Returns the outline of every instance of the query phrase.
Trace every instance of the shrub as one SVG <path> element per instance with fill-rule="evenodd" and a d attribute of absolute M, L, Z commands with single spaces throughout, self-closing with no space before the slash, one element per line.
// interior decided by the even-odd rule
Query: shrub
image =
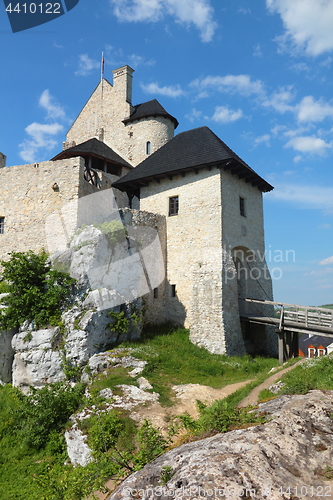
<path fill-rule="evenodd" d="M 75 412 L 81 403 L 85 388 L 81 383 L 74 387 L 70 387 L 60 382 L 43 387 L 40 389 L 31 388 L 28 395 L 19 394 L 20 406 L 14 413 L 14 417 L 15 423 L 14 428 L 19 434 L 24 442 L 29 446 L 35 449 L 40 449 L 45 446 L 49 439 L 50 435 L 53 431 L 59 432 L 68 419 L 71 414 Z"/>
<path fill-rule="evenodd" d="M 7 307 L 0 311 L 0 327 L 4 329 L 15 328 L 27 321 L 31 322 L 34 321 L 37 327 L 45 326 L 56 319 L 60 320 L 62 310 L 68 302 L 72 286 L 75 280 L 66 273 L 51 269 L 50 263 L 47 263 L 48 256 L 44 251 L 37 254 L 30 251 L 28 252 L 22 252 L 12 253 L 9 261 L 2 261 L 1 264 L 4 269 L 2 278 L 4 283 L 6 283 L 9 294 L 2 298 L 1 303 Z"/>

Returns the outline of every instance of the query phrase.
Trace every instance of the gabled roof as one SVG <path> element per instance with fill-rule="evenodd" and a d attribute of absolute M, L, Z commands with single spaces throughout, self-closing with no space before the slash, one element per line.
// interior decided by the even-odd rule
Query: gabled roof
<path fill-rule="evenodd" d="M 134 190 L 150 181 L 188 171 L 196 171 L 201 168 L 215 166 L 228 170 L 240 178 L 244 178 L 246 182 L 250 182 L 264 192 L 270 191 L 274 188 L 262 178 L 239 157 L 217 136 L 206 126 L 181 133 L 176 136 L 142 162 L 131 171 L 123 177 L 116 181 L 113 185 L 121 190 Z"/>
<path fill-rule="evenodd" d="M 134 109 L 130 116 L 130 117 L 124 119 L 123 122 L 125 124 L 144 118 L 149 117 L 159 116 L 167 118 L 173 121 L 176 129 L 179 123 L 176 118 L 169 114 L 157 100 L 153 98 L 153 100 L 143 103 L 134 106 Z"/>
<path fill-rule="evenodd" d="M 67 149 L 63 151 L 51 159 L 51 161 L 54 161 L 77 156 L 83 156 L 83 157 L 91 155 L 96 157 L 103 158 L 111 162 L 133 168 L 130 164 L 108 146 L 104 143 L 95 138 L 93 138 L 73 147 Z"/>
<path fill-rule="evenodd" d="M 323 337 L 319 335 L 315 335 L 309 336 L 308 334 L 304 334 L 300 337 L 299 342 L 299 347 L 304 353 L 311 345 L 312 347 L 317 348 L 321 346 L 324 348 L 333 343 L 333 336 L 331 337 Z"/>

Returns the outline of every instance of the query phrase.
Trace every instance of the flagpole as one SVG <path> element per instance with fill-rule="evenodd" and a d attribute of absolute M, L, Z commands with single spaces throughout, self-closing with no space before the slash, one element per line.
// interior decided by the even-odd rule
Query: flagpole
<path fill-rule="evenodd" d="M 105 61 L 104 56 L 104 52 L 102 52 L 101 68 L 101 80 L 103 79 L 104 69 L 104 65 Z"/>
<path fill-rule="evenodd" d="M 101 98 L 103 98 L 103 83 L 104 67 L 105 61 L 104 56 L 104 52 L 102 52 L 101 69 Z"/>

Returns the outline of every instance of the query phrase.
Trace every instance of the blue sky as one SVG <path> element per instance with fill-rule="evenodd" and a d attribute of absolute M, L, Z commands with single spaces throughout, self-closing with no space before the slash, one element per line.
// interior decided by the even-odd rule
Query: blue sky
<path fill-rule="evenodd" d="M 134 67 L 133 104 L 157 98 L 166 109 L 180 121 L 178 132 L 205 125 L 209 127 L 245 161 L 276 188 L 264 196 L 266 245 L 269 266 L 273 272 L 275 299 L 282 302 L 310 305 L 333 303 L 333 92 L 333 0 L 97 0 L 80 0 L 79 4 L 65 15 L 37 28 L 13 34 L 4 8 L 0 6 L 1 91 L 1 120 L 0 151 L 7 155 L 7 166 L 47 160 L 60 151 L 65 134 L 99 81 L 101 53 L 105 53 L 105 77 L 112 82 L 111 70 L 126 64 Z"/>

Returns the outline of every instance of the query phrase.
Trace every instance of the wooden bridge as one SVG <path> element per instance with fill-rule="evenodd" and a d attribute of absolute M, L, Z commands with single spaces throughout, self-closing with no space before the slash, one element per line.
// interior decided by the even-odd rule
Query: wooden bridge
<path fill-rule="evenodd" d="M 241 320 L 253 323 L 275 326 L 279 339 L 279 360 L 281 365 L 285 359 L 298 356 L 298 341 L 299 333 L 306 333 L 328 337 L 332 337 L 333 343 L 333 310 L 325 308 L 307 306 L 303 306 L 265 300 L 245 298 L 244 302 L 251 303 L 256 307 L 252 308 L 257 310 L 260 303 L 262 306 L 271 305 L 275 307 L 275 312 L 274 316 L 264 316 L 255 312 L 241 315 Z"/>

